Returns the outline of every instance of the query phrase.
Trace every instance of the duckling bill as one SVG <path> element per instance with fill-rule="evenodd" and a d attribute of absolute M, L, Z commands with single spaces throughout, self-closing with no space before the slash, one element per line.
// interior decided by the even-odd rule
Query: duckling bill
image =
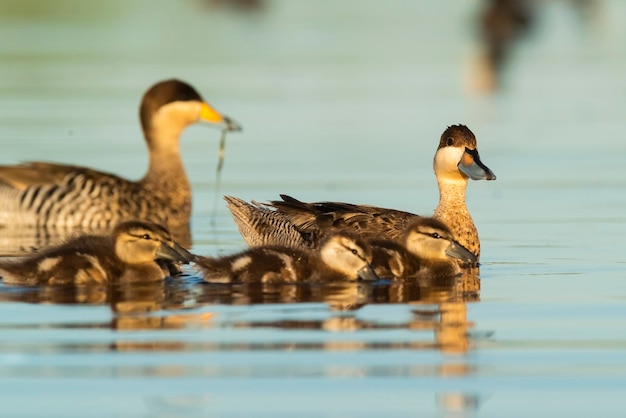
<path fill-rule="evenodd" d="M 195 259 L 196 265 L 202 269 L 205 281 L 216 283 L 291 283 L 317 281 L 366 280 L 374 280 L 378 278 L 370 266 L 372 259 L 372 253 L 369 247 L 361 240 L 350 234 L 344 233 L 337 233 L 327 237 L 321 245 L 319 251 L 315 251 L 283 246 L 264 246 L 252 248 L 236 254 L 219 258 L 199 257 Z"/>
<path fill-rule="evenodd" d="M 63 244 L 43 251 L 37 254 L 17 260 L 0 260 L 0 275 L 4 283 L 31 285 L 44 284 L 97 284 L 135 282 L 152 282 L 162 280 L 168 275 L 160 262 L 188 263 L 193 260 L 193 256 L 173 240 L 167 229 L 154 223 L 135 221 L 127 221 L 117 225 L 110 236 L 83 234 L 69 240 Z"/>

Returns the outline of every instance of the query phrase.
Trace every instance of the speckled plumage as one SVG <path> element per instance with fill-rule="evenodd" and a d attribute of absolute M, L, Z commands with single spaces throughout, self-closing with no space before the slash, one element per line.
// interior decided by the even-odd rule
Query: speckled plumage
<path fill-rule="evenodd" d="M 331 231 L 344 230 L 352 230 L 368 240 L 382 239 L 400 242 L 405 230 L 419 215 L 397 210 L 364 205 L 359 205 L 337 202 L 327 202 L 305 203 L 286 195 L 281 195 L 282 201 L 273 201 L 268 204 L 248 203 L 240 199 L 229 196 L 225 197 L 229 208 L 244 240 L 250 245 L 268 245 L 275 244 L 314 248 L 318 245 L 320 237 Z M 439 145 L 434 158 L 434 169 L 440 193 L 440 201 L 432 217 L 445 223 L 450 229 L 458 242 L 478 257 L 480 254 L 480 243 L 476 228 L 467 208 L 465 200 L 465 192 L 469 178 L 494 180 L 495 176 L 480 160 L 476 147 L 476 137 L 465 125 L 454 125 L 447 128 L 441 136 Z"/>
<path fill-rule="evenodd" d="M 319 250 L 315 251 L 307 249 L 282 246 L 269 246 L 255 247 L 239 253 L 219 258 L 197 257 L 195 261 L 197 266 L 202 269 L 205 281 L 220 283 L 292 283 L 308 281 L 332 281 L 364 279 L 371 280 L 377 279 L 369 265 L 372 259 L 372 254 L 370 249 L 363 241 L 348 233 L 338 233 L 327 236 L 320 244 Z"/>
<path fill-rule="evenodd" d="M 173 241 L 168 230 L 157 224 L 135 221 L 126 221 L 117 225 L 109 236 L 84 234 L 78 235 L 62 244 L 33 255 L 15 260 L 0 259 L 0 275 L 4 283 L 31 285 L 42 284 L 98 284 L 118 282 L 150 282 L 164 279 L 168 273 L 159 261 L 188 262 L 194 257 Z"/>
<path fill-rule="evenodd" d="M 223 129 L 236 130 L 240 128 L 237 124 L 213 110 L 190 85 L 178 80 L 165 80 L 154 85 L 144 94 L 140 108 L 140 118 L 150 157 L 149 170 L 140 181 L 131 181 L 112 174 L 83 167 L 42 162 L 27 163 L 13 166 L 0 166 L 0 226 L 28 226 L 69 229 L 74 228 L 100 229 L 109 228 L 121 221 L 131 219 L 141 219 L 166 225 L 172 229 L 188 224 L 191 212 L 191 188 L 179 153 L 179 136 L 188 125 L 201 121 L 211 123 Z"/>

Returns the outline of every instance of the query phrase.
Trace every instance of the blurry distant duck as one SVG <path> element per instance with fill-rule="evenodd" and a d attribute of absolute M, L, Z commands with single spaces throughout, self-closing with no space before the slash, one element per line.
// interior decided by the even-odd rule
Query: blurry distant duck
<path fill-rule="evenodd" d="M 281 195 L 282 201 L 273 201 L 268 204 L 248 203 L 235 197 L 225 196 L 227 204 L 243 238 L 250 246 L 274 244 L 317 248 L 320 238 L 330 231 L 350 230 L 369 240 L 384 239 L 401 242 L 408 225 L 421 216 L 402 211 L 371 206 L 332 202 L 304 203 L 286 195 Z M 466 205 L 465 196 L 468 180 L 495 180 L 496 176 L 481 162 L 476 146 L 476 138 L 470 129 L 463 125 L 454 125 L 447 128 L 441 136 L 439 145 L 434 158 L 434 169 L 438 184 L 440 195 L 439 203 L 432 217 L 445 223 L 450 229 L 458 242 L 478 257 L 480 253 L 480 244 L 477 231 Z"/>
<path fill-rule="evenodd" d="M 149 154 L 149 170 L 140 181 L 130 181 L 115 175 L 83 167 L 41 162 L 34 162 L 11 166 L 0 166 L 0 226 L 17 225 L 44 227 L 82 228 L 99 229 L 111 227 L 120 221 L 131 219 L 141 219 L 156 222 L 173 228 L 188 224 L 191 211 L 191 188 L 184 169 L 179 150 L 179 136 L 188 125 L 202 121 L 230 131 L 240 130 L 239 125 L 216 111 L 206 103 L 193 87 L 179 80 L 171 79 L 154 84 L 144 95 L 140 107 L 140 119 Z"/>
<path fill-rule="evenodd" d="M 415 218 L 415 220 L 407 228 L 402 239 L 402 243 L 388 240 L 374 240 L 369 243 L 372 248 L 373 256 L 372 266 L 379 277 L 386 278 L 411 279 L 446 277 L 451 277 L 462 273 L 457 260 L 474 264 L 478 258 L 457 242 L 448 228 L 441 222 L 433 218 Z"/>
<path fill-rule="evenodd" d="M 362 241 L 351 234 L 340 232 L 331 234 L 320 243 L 319 250 L 314 251 L 307 249 L 277 246 L 264 246 L 252 248 L 240 253 L 219 258 L 198 257 L 193 261 L 204 271 L 204 281 L 218 283 L 290 283 L 308 281 L 328 281 L 355 280 L 359 278 L 366 280 L 376 280 L 377 278 L 370 265 L 372 258 L 372 253 L 369 247 Z"/>
<path fill-rule="evenodd" d="M 481 67 L 483 71 L 474 82 L 476 90 L 495 90 L 500 87 L 502 75 L 505 65 L 509 59 L 515 46 L 523 36 L 530 32 L 536 20 L 536 2 L 525 0 L 483 0 L 480 15 L 477 24 L 484 55 L 484 63 Z"/>
<path fill-rule="evenodd" d="M 131 282 L 148 282 L 162 280 L 167 276 L 167 272 L 158 261 L 164 261 L 188 263 L 194 257 L 174 241 L 165 228 L 156 224 L 136 221 L 127 221 L 117 225 L 109 236 L 83 234 L 77 236 L 58 246 L 45 250 L 40 253 L 17 260 L 0 260 L 0 275 L 5 283 L 34 285 L 39 284 L 93 284 Z"/>

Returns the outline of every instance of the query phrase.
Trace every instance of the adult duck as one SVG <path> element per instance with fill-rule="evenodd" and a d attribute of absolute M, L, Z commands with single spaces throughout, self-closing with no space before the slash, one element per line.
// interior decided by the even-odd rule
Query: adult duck
<path fill-rule="evenodd" d="M 240 126 L 230 118 L 222 115 L 208 104 L 192 86 L 180 80 L 172 79 L 158 82 L 147 90 L 141 102 L 139 115 L 144 136 L 149 151 L 149 169 L 140 181 L 129 180 L 113 174 L 84 167 L 43 162 L 34 162 L 9 166 L 0 166 L 0 226 L 27 226 L 70 229 L 77 228 L 98 230 L 112 227 L 120 221 L 131 219 L 140 219 L 166 225 L 173 230 L 188 224 L 191 213 L 191 187 L 182 162 L 179 143 L 180 135 L 187 126 L 199 122 L 205 122 L 223 130 L 234 131 L 240 130 Z"/>
<path fill-rule="evenodd" d="M 350 230 L 369 240 L 384 239 L 400 242 L 409 224 L 421 216 L 412 213 L 386 208 L 337 202 L 327 202 L 305 203 L 286 195 L 281 195 L 282 201 L 273 201 L 268 204 L 250 203 L 236 197 L 226 196 L 227 205 L 245 241 L 251 246 L 273 244 L 309 247 L 317 248 L 320 238 L 330 231 L 339 230 Z M 478 258 L 480 254 L 480 243 L 477 230 L 466 204 L 466 190 L 469 179 L 478 180 L 496 180 L 496 175 L 480 161 L 475 135 L 466 125 L 452 125 L 442 133 L 434 159 L 433 166 L 439 189 L 440 199 L 432 217 L 447 225 L 458 242 Z"/>

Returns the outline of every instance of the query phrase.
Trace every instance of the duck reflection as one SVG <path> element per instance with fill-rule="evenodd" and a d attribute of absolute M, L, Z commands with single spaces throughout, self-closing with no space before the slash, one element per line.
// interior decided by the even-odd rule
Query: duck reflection
<path fill-rule="evenodd" d="M 477 412 L 484 401 L 485 397 L 474 393 L 452 392 L 438 394 L 436 397 L 437 406 L 441 409 L 444 414 L 443 417 L 451 417 L 460 418 L 468 416 L 474 416 Z"/>
<path fill-rule="evenodd" d="M 139 330 L 169 328 L 181 328 L 186 324 L 179 319 L 185 315 L 170 315 L 165 317 L 161 315 L 154 315 L 161 312 L 184 309 L 194 297 L 187 284 L 179 278 L 168 278 L 164 282 L 126 283 L 107 285 L 75 285 L 24 287 L 16 286 L 0 286 L 0 302 L 19 302 L 36 304 L 89 305 L 108 305 L 112 313 L 111 323 L 103 323 L 91 324 L 95 327 L 119 330 Z M 204 315 L 189 315 L 190 320 L 208 317 Z"/>
<path fill-rule="evenodd" d="M 463 276 L 437 280 L 430 283 L 393 281 L 278 284 L 253 283 L 241 284 L 218 284 L 204 283 L 197 277 L 186 275 L 176 278 L 168 278 L 163 282 L 92 286 L 55 286 L 23 287 L 0 286 L 0 302 L 20 302 L 46 304 L 77 304 L 108 305 L 112 313 L 110 320 L 91 324 L 64 324 L 60 328 L 108 328 L 129 333 L 130 338 L 120 338 L 108 347 L 113 350 L 159 350 L 163 351 L 236 349 L 240 350 L 277 349 L 305 347 L 323 350 L 364 350 L 376 348 L 424 350 L 433 349 L 448 353 L 465 353 L 471 348 L 470 331 L 473 325 L 467 318 L 467 303 L 479 301 L 480 280 L 477 269 L 469 269 Z M 234 345 L 227 342 L 192 342 L 176 339 L 169 341 L 133 341 L 133 331 L 212 327 L 237 329 L 254 328 L 271 328 L 283 330 L 320 330 L 330 332 L 353 332 L 361 330 L 403 329 L 425 334 L 403 341 L 363 341 L 359 338 L 341 342 L 323 341 L 312 343 L 297 342 L 277 343 L 240 342 Z M 219 305 L 302 304 L 321 303 L 328 305 L 329 313 L 322 318 L 292 320 L 287 317 L 269 320 L 241 319 L 236 315 L 216 314 L 210 307 Z M 396 322 L 381 321 L 363 316 L 360 311 L 365 305 L 407 304 L 411 315 Z"/>
<path fill-rule="evenodd" d="M 332 311 L 341 313 L 323 319 L 287 320 L 240 320 L 227 322 L 227 326 L 234 328 L 272 328 L 286 330 L 300 329 L 342 332 L 366 330 L 403 329 L 433 332 L 433 341 L 378 342 L 372 343 L 353 341 L 329 342 L 313 344 L 318 349 L 332 350 L 343 349 L 359 350 L 377 348 L 402 349 L 435 349 L 450 353 L 464 353 L 470 349 L 470 330 L 473 325 L 467 318 L 467 303 L 479 301 L 480 282 L 478 268 L 466 269 L 461 277 L 439 278 L 430 282 L 399 281 L 314 283 L 272 285 L 260 283 L 231 285 L 204 284 L 196 298 L 199 304 L 217 303 L 234 305 L 308 303 L 315 302 L 326 303 Z M 361 318 L 356 311 L 370 304 L 407 304 L 411 306 L 411 316 L 409 320 L 394 323 L 382 322 Z M 299 348 L 301 344 L 287 344 L 292 348 Z M 301 346 L 312 349 L 312 344 L 308 343 Z"/>

